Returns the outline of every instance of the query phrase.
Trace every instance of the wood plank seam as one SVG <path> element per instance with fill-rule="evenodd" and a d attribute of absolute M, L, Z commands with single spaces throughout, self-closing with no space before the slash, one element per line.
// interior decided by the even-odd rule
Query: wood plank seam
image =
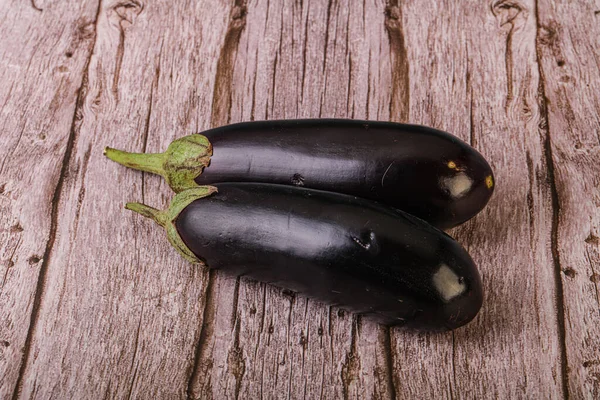
<path fill-rule="evenodd" d="M 561 378 L 563 394 L 567 400 L 569 397 L 569 387 L 568 364 L 566 342 L 566 335 L 564 301 L 564 290 L 561 277 L 562 269 L 558 247 L 558 232 L 560 220 L 560 206 L 556 182 L 555 168 L 552 154 L 551 137 L 549 126 L 548 109 L 547 99 L 545 91 L 545 77 L 541 59 L 542 55 L 540 45 L 540 33 L 543 28 L 540 23 L 538 0 L 535 0 L 534 4 L 535 10 L 534 10 L 537 29 L 536 30 L 536 53 L 537 65 L 539 72 L 539 84 L 538 95 L 541 118 L 540 126 L 540 130 L 545 136 L 543 139 L 544 151 L 550 184 L 552 208 L 553 212 L 551 226 L 551 250 L 555 273 L 556 303 L 559 339 L 561 347 Z"/>
<path fill-rule="evenodd" d="M 351 337 L 350 350 L 346 354 L 345 360 L 342 366 L 342 371 L 341 375 L 342 381 L 342 392 L 345 400 L 350 398 L 350 388 L 351 382 L 357 378 L 357 375 L 360 370 L 360 359 L 358 358 L 357 337 L 361 319 L 360 316 L 354 316 L 351 331 Z"/>
<path fill-rule="evenodd" d="M 409 118 L 410 106 L 410 75 L 408 58 L 402 19 L 402 11 L 398 0 L 388 0 L 385 12 L 385 26 L 387 31 L 391 51 L 390 54 L 392 67 L 392 90 L 389 108 L 389 112 L 390 120 L 402 122 L 407 122 Z"/>
<path fill-rule="evenodd" d="M 231 13 L 231 17 L 227 29 L 217 64 L 216 79 L 213 94 L 213 99 L 211 121 L 213 126 L 225 125 L 230 122 L 232 102 L 232 88 L 233 72 L 237 50 L 241 35 L 245 27 L 247 14 L 246 0 L 235 0 Z"/>
<path fill-rule="evenodd" d="M 195 346 L 195 350 L 194 361 L 188 382 L 186 393 L 187 393 L 187 399 L 190 400 L 197 398 L 194 392 L 194 382 L 198 381 L 201 373 L 208 377 L 208 383 L 210 386 L 210 376 L 207 372 L 211 365 L 202 366 L 201 364 L 206 348 L 207 338 L 213 335 L 214 327 L 213 328 L 215 311 L 214 300 L 215 296 L 214 277 L 216 271 L 209 269 L 207 275 L 207 283 L 204 291 L 205 301 L 205 306 L 202 315 L 202 324 L 198 340 Z"/>
<path fill-rule="evenodd" d="M 392 332 L 390 327 L 380 327 L 380 329 L 384 331 L 383 340 L 383 348 L 387 350 L 384 353 L 384 364 L 387 371 L 386 372 L 387 381 L 386 382 L 387 390 L 390 396 L 390 400 L 396 400 L 397 396 L 396 394 L 397 392 L 393 374 L 393 368 L 394 362 L 391 342 L 392 338 Z"/>
<path fill-rule="evenodd" d="M 247 0 L 235 0 L 230 14 L 230 18 L 216 68 L 211 117 L 211 126 L 226 125 L 230 120 L 231 115 L 232 99 L 233 72 L 237 50 L 241 35 L 246 25 L 247 10 L 246 6 Z M 205 374 L 211 366 L 202 366 L 203 356 L 207 349 L 207 338 L 212 335 L 214 330 L 215 298 L 215 281 L 217 273 L 210 271 L 207 275 L 208 280 L 205 293 L 206 301 L 202 318 L 203 322 L 198 341 L 195 347 L 194 362 L 186 390 L 188 399 L 194 399 L 198 397 L 194 390 L 194 382 L 198 381 L 201 373 Z M 237 313 L 237 301 L 234 301 L 234 308 L 232 316 L 234 327 Z M 239 291 L 239 278 L 237 279 L 234 294 L 234 299 L 238 299 Z M 238 397 L 242 378 L 235 377 L 240 383 L 236 385 L 236 398 Z M 239 345 L 239 327 L 236 332 L 238 337 L 237 341 Z M 207 381 L 210 383 L 210 376 Z"/>
<path fill-rule="evenodd" d="M 235 399 L 238 400 L 241 389 L 242 380 L 246 369 L 242 350 L 240 347 L 240 319 L 238 309 L 239 295 L 240 277 L 237 277 L 235 283 L 233 303 L 231 319 L 232 328 L 234 332 L 234 343 L 228 354 L 228 370 L 232 370 L 235 380 Z"/>
<path fill-rule="evenodd" d="M 391 96 L 389 104 L 389 117 L 390 121 L 408 122 L 410 113 L 410 75 L 409 64 L 404 31 L 401 6 L 399 0 L 387 0 L 386 2 L 384 23 L 390 48 L 390 53 L 392 69 L 392 87 Z M 389 394 L 393 400 L 395 400 L 397 395 L 398 385 L 394 376 L 395 354 L 392 348 L 392 329 L 387 327 L 387 334 L 383 343 L 386 373 L 388 377 L 387 382 Z M 369 80 L 367 99 L 367 110 L 369 109 L 370 85 L 370 78 Z M 369 61 L 369 71 L 371 62 Z M 371 55 L 369 52 L 369 59 Z"/>
<path fill-rule="evenodd" d="M 84 68 L 82 82 L 78 90 L 77 98 L 66 148 L 61 165 L 61 171 L 58 180 L 51 202 L 52 206 L 51 211 L 51 219 L 49 235 L 41 265 L 36 286 L 33 305 L 30 318 L 30 322 L 25 341 L 17 380 L 13 392 L 12 399 L 15 400 L 19 397 L 22 387 L 25 374 L 30 356 L 31 345 L 42 303 L 46 281 L 49 262 L 53 246 L 55 242 L 58 223 L 58 207 L 61 197 L 64 182 L 72 156 L 74 145 L 80 129 L 82 121 L 80 117 L 87 93 L 88 75 L 89 66 L 93 55 L 93 50 L 96 40 L 96 26 L 101 7 L 102 0 L 99 0 L 94 25 L 94 37 L 88 49 L 89 54 Z"/>

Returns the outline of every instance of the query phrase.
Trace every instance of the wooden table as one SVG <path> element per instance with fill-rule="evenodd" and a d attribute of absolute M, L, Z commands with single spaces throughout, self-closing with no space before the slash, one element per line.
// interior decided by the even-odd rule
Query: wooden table
<path fill-rule="evenodd" d="M 263 0 L 131 1 L 0 0 L 0 398 L 351 398 L 355 399 L 456 398 L 600 398 L 600 372 L 600 8 L 600 0 L 420 1 Z M 474 145 L 491 163 L 497 178 L 497 190 L 488 207 L 476 218 L 451 232 L 471 253 L 483 275 L 487 299 L 479 316 L 467 327 L 445 334 L 416 334 L 371 324 L 341 310 L 255 282 L 231 279 L 188 264 L 167 244 L 163 232 L 151 222 L 122 209 L 127 200 L 163 207 L 172 194 L 161 178 L 128 170 L 106 160 L 101 151 L 108 145 L 132 151 L 161 151 L 174 138 L 233 121 L 302 117 L 341 117 L 378 120 L 408 121 L 449 131 Z"/>

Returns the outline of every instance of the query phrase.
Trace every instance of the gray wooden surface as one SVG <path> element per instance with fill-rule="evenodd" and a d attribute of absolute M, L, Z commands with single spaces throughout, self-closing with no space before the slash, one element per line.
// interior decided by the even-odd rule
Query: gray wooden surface
<path fill-rule="evenodd" d="M 22 1 L 0 0 L 0 398 L 315 398 L 390 399 L 419 398 L 600 398 L 600 14 L 599 0 L 513 0 L 509 1 L 385 0 L 213 0 L 153 2 L 145 0 Z M 233 279 L 189 265 L 169 247 L 160 228 L 122 209 L 125 201 L 143 201 L 154 206 L 166 206 L 172 194 L 160 178 L 127 170 L 107 161 L 102 155 L 104 145 L 135 151 L 160 151 L 174 138 L 233 121 L 302 117 L 340 117 L 411 122 L 448 130 L 474 146 L 489 160 L 496 173 L 497 189 L 488 207 L 473 220 L 451 231 L 479 264 L 487 294 L 481 314 L 467 327 L 445 334 L 414 334 L 357 319 L 347 312 L 255 282 Z"/>

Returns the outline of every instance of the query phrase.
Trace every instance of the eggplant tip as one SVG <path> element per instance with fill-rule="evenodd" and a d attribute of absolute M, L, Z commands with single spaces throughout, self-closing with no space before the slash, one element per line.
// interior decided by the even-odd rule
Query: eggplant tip
<path fill-rule="evenodd" d="M 488 175 L 485 179 L 486 186 L 488 189 L 492 189 L 494 186 L 494 179 L 492 175 Z"/>

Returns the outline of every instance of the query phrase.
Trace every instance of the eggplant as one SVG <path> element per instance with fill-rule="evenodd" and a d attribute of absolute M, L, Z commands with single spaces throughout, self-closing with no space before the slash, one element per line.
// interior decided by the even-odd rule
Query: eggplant
<path fill-rule="evenodd" d="M 129 167 L 163 175 L 176 192 L 199 185 L 207 185 L 222 182 L 262 182 L 298 186 L 342 193 L 378 201 L 414 215 L 442 229 L 452 228 L 470 219 L 483 209 L 493 193 L 494 179 L 491 168 L 482 155 L 470 146 L 449 133 L 423 126 L 387 122 L 335 119 L 258 121 L 234 124 L 209 130 L 174 141 L 164 154 L 137 154 L 106 148 L 105 153 L 109 158 Z"/>
<path fill-rule="evenodd" d="M 380 323 L 422 330 L 451 330 L 466 324 L 474 318 L 482 305 L 483 295 L 479 273 L 467 252 L 451 237 L 422 220 L 396 209 L 368 200 L 338 193 L 281 185 L 258 183 L 220 183 L 213 186 L 202 186 L 185 190 L 176 195 L 167 210 L 161 211 L 139 203 L 127 203 L 126 208 L 151 218 L 166 229 L 169 241 L 186 259 L 223 271 L 228 275 L 243 276 L 293 291 L 332 305 L 337 305 Z"/>

